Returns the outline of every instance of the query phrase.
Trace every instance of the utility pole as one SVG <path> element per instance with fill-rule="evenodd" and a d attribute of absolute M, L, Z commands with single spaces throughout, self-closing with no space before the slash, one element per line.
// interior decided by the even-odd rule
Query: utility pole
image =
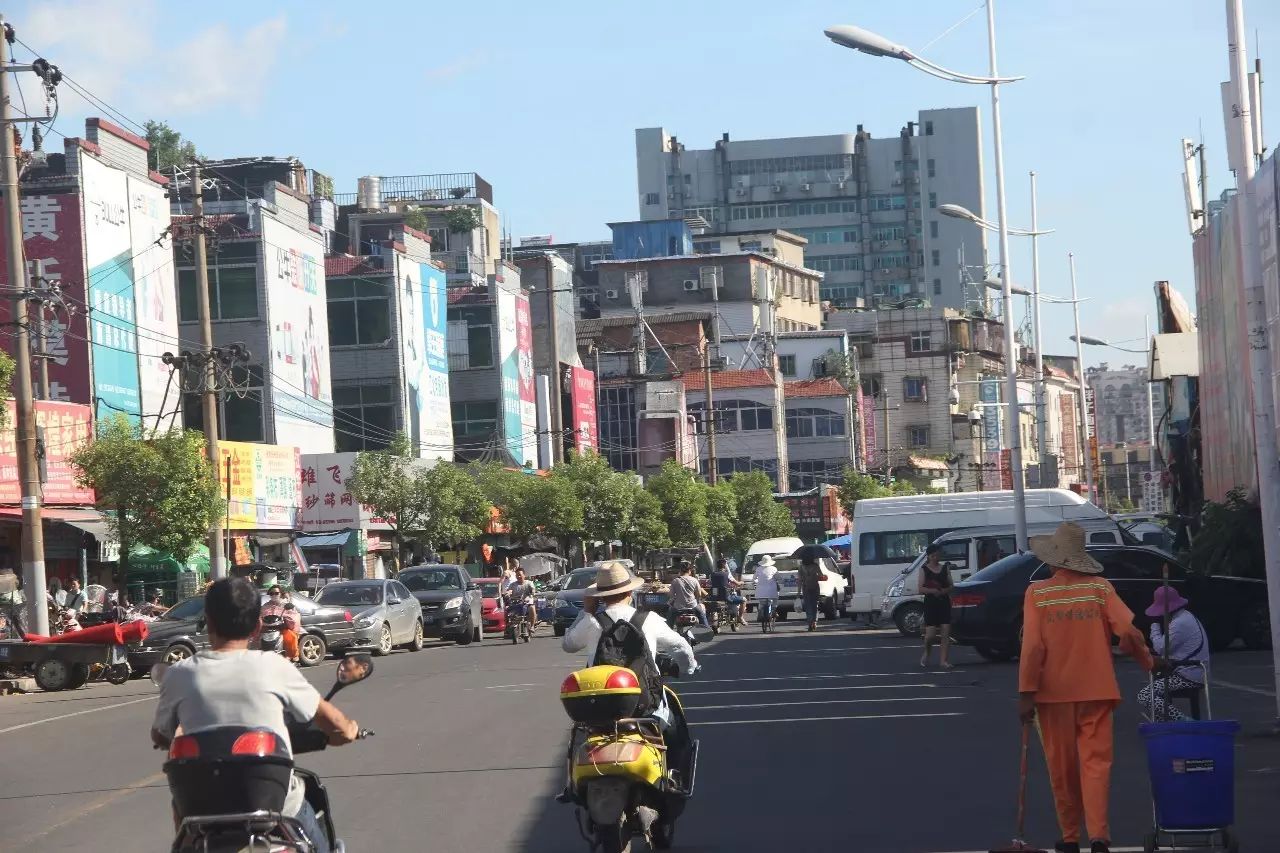
<path fill-rule="evenodd" d="M 713 486 L 717 484 L 718 476 L 718 459 L 716 453 L 716 430 L 713 397 L 711 339 L 705 339 L 704 344 L 703 366 L 705 399 L 704 420 L 706 426 L 708 457 L 708 483 Z"/>
<path fill-rule="evenodd" d="M 1253 118 L 1248 82 L 1244 23 L 1243 0 L 1226 0 L 1231 99 L 1234 107 L 1229 121 L 1236 124 L 1235 132 L 1228 126 L 1227 138 L 1235 145 L 1233 164 L 1236 174 L 1242 287 L 1246 308 L 1246 327 L 1248 331 L 1248 366 L 1253 406 L 1253 423 L 1258 490 L 1264 541 L 1265 565 L 1273 647 L 1273 674 L 1280 702 L 1280 462 L 1276 444 L 1274 399 L 1270 373 L 1271 355 L 1268 343 L 1267 306 L 1258 242 L 1256 191 L 1252 180 L 1256 170 Z"/>
<path fill-rule="evenodd" d="M 220 466 L 217 393 L 216 360 L 211 356 L 214 346 L 211 319 L 203 202 L 203 186 L 198 162 L 192 167 L 193 221 L 198 312 L 201 328 L 201 343 L 205 356 L 202 397 L 203 419 L 207 456 L 216 475 Z M 207 540 L 210 557 L 211 576 L 216 580 L 228 576 L 223 541 L 222 520 L 218 519 L 211 526 Z"/>
<path fill-rule="evenodd" d="M 20 204 L 20 191 L 15 148 L 16 138 L 12 112 L 9 76 L 9 48 L 4 20 L 0 17 L 0 179 L 3 183 L 5 240 L 7 253 L 7 270 L 12 299 L 12 314 L 18 333 L 14 336 L 16 425 L 16 438 L 23 526 L 21 538 L 21 558 L 25 590 L 34 633 L 49 635 L 41 503 L 42 495 L 36 451 L 36 430 L 31 372 L 30 331 L 28 324 L 28 292 Z"/>
<path fill-rule="evenodd" d="M 1077 366 L 1080 381 L 1078 398 L 1082 444 L 1081 451 L 1084 465 L 1088 500 L 1095 499 L 1093 461 L 1089 419 L 1086 397 L 1087 383 L 1083 361 L 1079 315 L 1079 301 L 1077 287 L 1074 254 L 1069 252 L 1069 259 L 1077 359 Z"/>
<path fill-rule="evenodd" d="M 1038 234 L 1036 172 L 1032 170 L 1029 174 L 1031 190 L 1032 274 L 1033 289 L 1032 300 L 1035 353 L 1035 382 L 1034 387 L 1037 427 L 1037 443 L 1039 466 L 1038 484 L 1042 489 L 1051 485 L 1048 472 L 1046 392 L 1043 361 L 1043 346 L 1040 315 L 1041 305 L 1038 248 Z M 1058 486 L 1056 472 L 1051 486 Z"/>
<path fill-rule="evenodd" d="M 563 391 L 558 352 L 558 333 L 556 291 L 554 284 L 555 260 L 549 251 L 545 256 L 546 264 L 546 288 L 550 353 L 550 375 L 551 393 L 549 422 L 552 435 L 551 463 L 555 465 L 564 461 L 565 436 L 562 411 Z"/>

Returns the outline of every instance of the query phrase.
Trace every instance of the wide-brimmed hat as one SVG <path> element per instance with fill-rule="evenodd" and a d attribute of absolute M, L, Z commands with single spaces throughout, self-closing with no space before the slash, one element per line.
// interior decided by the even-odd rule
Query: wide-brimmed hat
<path fill-rule="evenodd" d="M 1073 522 L 1064 522 L 1050 535 L 1035 536 L 1030 537 L 1029 544 L 1031 551 L 1044 562 L 1051 566 L 1089 574 L 1100 574 L 1104 568 L 1086 552 L 1086 535 L 1083 528 Z"/>
<path fill-rule="evenodd" d="M 643 581 L 628 570 L 626 566 L 619 562 L 611 561 L 603 564 L 597 569 L 596 582 L 586 589 L 585 594 L 600 597 L 617 595 L 621 593 L 633 591 L 643 586 Z"/>
<path fill-rule="evenodd" d="M 1152 605 L 1147 608 L 1145 614 L 1156 619 L 1168 613 L 1172 613 L 1187 606 L 1189 602 L 1173 587 L 1160 586 L 1155 591 Z"/>
<path fill-rule="evenodd" d="M 771 555 L 765 555 L 757 562 L 757 568 L 774 567 L 777 565 Z"/>

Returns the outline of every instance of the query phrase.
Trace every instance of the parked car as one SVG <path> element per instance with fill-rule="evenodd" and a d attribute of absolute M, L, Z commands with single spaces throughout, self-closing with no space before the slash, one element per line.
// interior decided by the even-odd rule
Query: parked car
<path fill-rule="evenodd" d="M 396 646 L 402 646 L 414 652 L 423 647 L 424 629 L 423 613 L 417 598 L 398 580 L 374 580 L 340 581 L 326 585 L 316 598 L 316 602 L 326 606 L 341 607 L 352 612 L 356 638 L 353 645 L 372 647 L 375 654 L 386 655 Z"/>
<path fill-rule="evenodd" d="M 502 605 L 499 597 L 501 578 L 481 578 L 476 581 L 482 597 L 481 608 L 481 615 L 483 626 L 483 632 L 499 636 L 505 634 L 506 624 L 505 609 Z M 543 608 L 543 603 L 540 597 L 536 602 L 539 608 Z M 539 618 L 544 618 L 540 609 Z M 547 606 L 550 613 L 550 603 Z"/>
<path fill-rule="evenodd" d="M 1089 553 L 1105 567 L 1102 576 L 1111 582 L 1124 602 L 1135 613 L 1135 625 L 1146 634 L 1152 620 L 1143 613 L 1151 603 L 1155 589 L 1162 584 L 1162 566 L 1168 563 L 1170 584 L 1190 601 L 1190 609 L 1206 627 L 1212 648 L 1221 650 L 1240 638 L 1248 648 L 1268 648 L 1271 642 L 1265 581 L 1221 576 L 1206 576 L 1193 573 L 1164 552 L 1150 547 L 1125 545 L 1121 546 L 1088 546 Z M 1018 655 L 1021 632 L 1023 600 L 1029 583 L 1050 577 L 1050 569 L 1030 552 L 1001 559 L 957 585 L 952 600 L 953 610 L 951 636 L 955 643 L 972 646 L 984 658 L 995 661 L 1008 660 Z"/>
<path fill-rule="evenodd" d="M 594 567 L 586 567 L 571 572 L 552 603 L 554 614 L 552 618 L 554 634 L 558 637 L 563 636 L 582 610 L 586 588 L 595 582 L 598 570 Z"/>
<path fill-rule="evenodd" d="M 976 572 L 1016 552 L 1015 527 L 1011 524 L 968 528 L 952 531 L 937 537 L 933 542 L 942 548 L 941 562 L 950 566 L 953 582 L 965 581 Z M 919 594 L 919 567 L 924 563 L 924 550 L 885 588 L 879 616 L 892 619 L 903 636 L 921 636 L 923 628 L 923 596 Z M 1110 517 L 1093 518 L 1076 521 L 1085 530 L 1089 544 L 1121 544 L 1122 531 Z M 1051 534 L 1058 524 L 1029 524 L 1029 535 Z"/>
<path fill-rule="evenodd" d="M 424 564 L 403 569 L 397 577 L 412 593 L 421 605 L 425 634 L 430 637 L 448 639 L 462 645 L 481 640 L 483 635 L 482 596 L 474 578 L 463 567 L 447 564 Z"/>

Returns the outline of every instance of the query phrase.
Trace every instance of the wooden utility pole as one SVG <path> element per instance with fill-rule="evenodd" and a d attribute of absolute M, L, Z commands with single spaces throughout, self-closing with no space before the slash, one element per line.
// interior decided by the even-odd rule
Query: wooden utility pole
<path fill-rule="evenodd" d="M 9 42 L 4 36 L 5 23 L 0 18 L 0 178 L 4 199 L 4 235 L 7 253 L 7 268 L 14 324 L 18 328 L 14 340 L 15 375 L 13 385 L 16 413 L 16 444 L 23 525 L 21 536 L 21 558 L 25 589 L 34 633 L 49 634 L 41 505 L 42 495 L 36 449 L 36 428 L 32 383 L 30 342 L 28 320 L 28 292 L 19 194 L 20 190 L 15 148 L 17 143 L 10 93 Z"/>
<path fill-rule="evenodd" d="M 193 202 L 192 233 L 195 252 L 198 314 L 201 331 L 201 345 L 204 351 L 202 404 L 207 456 L 216 475 L 220 467 L 216 365 L 212 352 L 214 347 L 208 277 L 203 200 L 203 186 L 198 162 L 192 169 L 192 182 Z M 223 542 L 222 521 L 218 518 L 211 527 L 207 539 L 210 558 L 210 569 L 213 579 L 219 579 L 228 575 Z"/>
<path fill-rule="evenodd" d="M 709 338 L 704 343 L 704 350 L 703 363 L 705 400 L 704 421 L 706 426 L 708 459 L 708 483 L 716 486 L 718 479 L 718 460 L 716 450 L 716 429 L 713 399 L 712 364 L 711 355 L 711 342 Z"/>

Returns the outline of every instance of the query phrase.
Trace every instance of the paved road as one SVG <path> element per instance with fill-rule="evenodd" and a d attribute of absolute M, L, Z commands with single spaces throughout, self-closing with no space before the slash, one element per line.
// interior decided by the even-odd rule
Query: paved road
<path fill-rule="evenodd" d="M 769 638 L 753 632 L 727 636 L 699 649 L 704 672 L 679 687 L 703 746 L 696 796 L 678 830 L 677 849 L 685 851 L 980 851 L 1007 841 L 1012 831 L 1018 735 L 1013 713 L 1014 666 L 987 664 L 961 650 L 954 673 L 919 669 L 917 646 L 892 632 L 854 632 L 827 624 L 814 635 L 787 624 Z M 555 697 L 560 678 L 575 665 L 548 635 L 526 645 L 437 646 L 378 660 L 375 678 L 339 697 L 347 711 L 380 734 L 369 741 L 306 758 L 330 784 L 340 831 L 353 850 L 528 851 L 532 853 L 587 850 L 574 829 L 571 807 L 555 804 L 567 721 Z M 169 814 L 160 756 L 146 742 L 156 692 L 147 680 L 121 686 L 93 685 L 73 693 L 0 697 L 0 849 L 91 852 L 128 844 L 142 851 L 167 849 Z M 1113 818 L 1117 847 L 1138 845 L 1150 818 L 1135 707 L 1130 703 L 1119 712 Z M 1263 850 L 1277 837 L 1262 808 L 1273 808 L 1280 774 L 1280 751 L 1273 741 L 1255 740 L 1242 750 L 1240 823 L 1247 849 Z M 1261 724 L 1271 715 L 1266 656 L 1240 652 L 1219 657 L 1218 677 L 1237 685 L 1214 693 L 1220 712 Z M 1033 757 L 1030 827 L 1033 840 L 1049 846 L 1056 835 L 1041 763 Z M 307 672 L 319 686 L 332 679 L 333 663 Z M 1121 675 L 1129 688 L 1141 683 L 1141 673 L 1127 665 Z"/>

